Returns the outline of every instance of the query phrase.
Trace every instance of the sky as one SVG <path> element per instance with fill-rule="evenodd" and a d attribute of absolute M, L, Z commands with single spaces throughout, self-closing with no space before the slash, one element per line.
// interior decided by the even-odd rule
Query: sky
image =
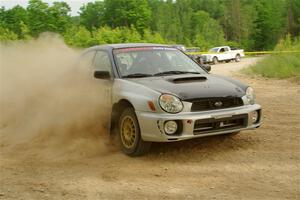
<path fill-rule="evenodd" d="M 43 2 L 45 2 L 49 4 L 49 5 L 53 4 L 51 3 L 57 1 L 62 1 L 67 2 L 69 6 L 70 6 L 72 10 L 71 15 L 74 16 L 78 15 L 79 8 L 84 4 L 85 4 L 89 2 L 93 2 L 96 0 L 43 0 Z M 7 9 L 9 9 L 17 5 L 19 5 L 23 7 L 25 7 L 28 5 L 28 1 L 30 0 L 0 0 L 0 7 L 4 6 Z"/>

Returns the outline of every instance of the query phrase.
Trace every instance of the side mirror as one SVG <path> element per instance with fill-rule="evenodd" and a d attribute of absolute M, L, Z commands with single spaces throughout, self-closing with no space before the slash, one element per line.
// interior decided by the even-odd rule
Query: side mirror
<path fill-rule="evenodd" d="M 211 70 L 211 66 L 209 65 L 202 65 L 209 73 Z"/>
<path fill-rule="evenodd" d="M 94 77 L 100 79 L 110 79 L 110 73 L 107 71 L 95 71 L 94 73 Z"/>

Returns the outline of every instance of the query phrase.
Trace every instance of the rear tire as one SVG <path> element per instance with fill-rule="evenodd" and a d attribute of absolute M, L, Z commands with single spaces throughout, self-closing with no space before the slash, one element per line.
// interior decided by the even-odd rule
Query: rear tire
<path fill-rule="evenodd" d="M 215 55 L 215 57 L 213 57 L 213 63 L 214 65 L 218 64 L 218 59 Z"/>
<path fill-rule="evenodd" d="M 235 57 L 235 61 L 238 62 L 242 61 L 241 60 L 241 58 L 239 54 L 238 53 Z"/>
<path fill-rule="evenodd" d="M 149 151 L 149 150 L 151 146 L 151 142 L 147 142 L 143 141 L 141 137 L 139 124 L 133 108 L 129 107 L 128 107 L 123 110 L 123 111 L 119 119 L 118 134 L 121 148 L 124 153 L 128 155 L 133 157 L 142 155 Z"/>

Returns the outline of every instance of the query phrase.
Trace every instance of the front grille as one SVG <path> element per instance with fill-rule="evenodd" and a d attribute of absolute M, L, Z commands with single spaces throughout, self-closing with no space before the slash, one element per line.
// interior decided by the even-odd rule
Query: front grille
<path fill-rule="evenodd" d="M 207 57 L 206 56 L 202 56 L 201 58 L 203 62 L 206 62 L 207 61 Z"/>
<path fill-rule="evenodd" d="M 222 97 L 218 98 L 205 98 L 194 100 L 192 102 L 191 112 L 213 110 L 218 109 L 222 109 L 235 107 L 242 106 L 243 104 L 243 102 L 241 98 L 237 97 Z"/>
<path fill-rule="evenodd" d="M 230 130 L 247 127 L 248 121 L 248 115 L 246 114 L 243 114 L 239 115 L 235 115 L 231 117 L 217 119 L 213 118 L 206 119 L 196 120 L 194 124 L 194 131 L 193 131 L 195 135 L 199 134 L 203 134 L 208 133 L 220 131 Z"/>

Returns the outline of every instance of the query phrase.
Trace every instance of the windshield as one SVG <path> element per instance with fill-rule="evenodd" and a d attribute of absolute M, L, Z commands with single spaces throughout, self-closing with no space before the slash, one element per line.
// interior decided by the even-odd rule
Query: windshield
<path fill-rule="evenodd" d="M 130 77 L 130 75 L 135 75 L 135 77 L 155 76 L 166 75 L 178 74 L 189 73 L 199 74 L 206 73 L 202 68 L 191 59 L 180 51 L 175 48 L 163 47 L 139 47 L 135 48 L 126 48 L 122 49 L 114 50 L 115 57 L 117 66 L 122 77 Z"/>
<path fill-rule="evenodd" d="M 208 51 L 210 52 L 218 52 L 218 49 L 220 48 L 213 48 Z"/>

